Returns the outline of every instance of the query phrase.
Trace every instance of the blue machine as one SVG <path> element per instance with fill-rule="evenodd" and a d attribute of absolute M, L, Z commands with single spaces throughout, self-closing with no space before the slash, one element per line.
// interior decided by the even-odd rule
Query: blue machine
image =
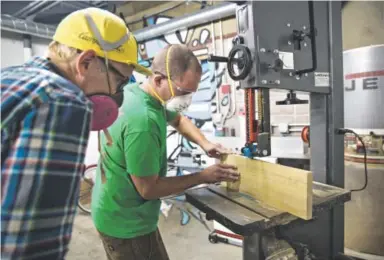
<path fill-rule="evenodd" d="M 257 144 L 252 144 L 247 146 L 246 146 L 241 149 L 242 154 L 247 157 L 249 158 L 253 158 L 255 153 L 256 153 L 257 149 Z"/>

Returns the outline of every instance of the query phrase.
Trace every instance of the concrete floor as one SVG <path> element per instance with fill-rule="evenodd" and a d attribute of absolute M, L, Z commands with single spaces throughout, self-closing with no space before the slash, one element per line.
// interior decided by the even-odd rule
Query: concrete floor
<path fill-rule="evenodd" d="M 208 260 L 212 259 L 227 260 L 234 260 L 241 259 L 242 252 L 240 248 L 235 246 L 223 244 L 211 244 L 208 240 L 208 230 L 193 217 L 186 226 L 180 226 L 180 213 L 176 208 L 172 208 L 166 220 L 161 214 L 159 225 L 160 230 L 170 258 L 172 260 L 186 259 L 191 260 Z M 71 260 L 86 260 L 93 259 L 102 260 L 106 259 L 105 253 L 92 222 L 91 217 L 79 211 L 78 215 L 75 220 L 72 239 L 69 252 L 66 259 Z"/>

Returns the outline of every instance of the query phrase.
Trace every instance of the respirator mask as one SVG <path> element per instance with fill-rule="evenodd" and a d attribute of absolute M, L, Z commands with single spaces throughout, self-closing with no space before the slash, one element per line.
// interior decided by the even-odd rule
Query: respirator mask
<path fill-rule="evenodd" d="M 170 100 L 166 102 L 166 106 L 167 110 L 178 112 L 180 112 L 179 113 L 184 111 L 191 105 L 192 101 L 193 93 L 191 93 L 181 96 L 174 97 Z"/>

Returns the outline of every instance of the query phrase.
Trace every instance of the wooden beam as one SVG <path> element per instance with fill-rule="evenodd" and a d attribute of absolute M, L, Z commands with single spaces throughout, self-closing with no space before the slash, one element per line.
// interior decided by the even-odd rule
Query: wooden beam
<path fill-rule="evenodd" d="M 311 172 L 295 168 L 267 162 L 256 159 L 251 159 L 239 155 L 231 154 L 223 157 L 222 162 L 227 164 L 236 165 L 240 174 L 240 180 L 235 183 L 228 183 L 226 188 L 233 190 L 239 190 L 250 195 L 260 202 L 280 210 L 284 211 L 301 218 L 307 220 L 312 218 L 312 187 L 313 177 Z"/>

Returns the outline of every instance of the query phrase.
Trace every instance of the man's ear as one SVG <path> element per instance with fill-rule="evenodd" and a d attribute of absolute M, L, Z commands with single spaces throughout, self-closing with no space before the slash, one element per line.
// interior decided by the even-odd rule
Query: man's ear
<path fill-rule="evenodd" d="M 89 68 L 92 61 L 97 57 L 95 51 L 91 50 L 85 50 L 87 51 L 83 51 L 78 57 L 76 63 L 76 68 L 77 72 L 81 75 L 83 75 L 87 74 Z"/>
<path fill-rule="evenodd" d="M 161 82 L 163 78 L 161 75 L 157 74 L 153 74 L 152 77 L 153 82 L 154 86 L 157 86 L 155 87 L 160 88 L 161 86 Z"/>

